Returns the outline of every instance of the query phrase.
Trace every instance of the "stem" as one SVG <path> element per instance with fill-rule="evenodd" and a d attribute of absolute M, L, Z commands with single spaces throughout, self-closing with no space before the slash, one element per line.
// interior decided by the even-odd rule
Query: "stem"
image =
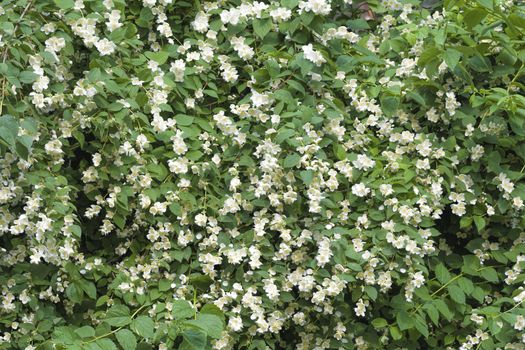
<path fill-rule="evenodd" d="M 454 281 L 463 276 L 464 276 L 464 273 L 461 273 L 452 278 L 446 283 L 433 293 L 429 297 L 433 297 L 449 285 Z M 410 314 L 412 315 L 416 313 L 425 303 L 422 303 L 417 306 Z M 485 267 L 477 269 L 476 272 L 479 272 L 485 269 L 490 268 L 495 266 L 485 266 Z M 510 311 L 509 309 L 507 312 Z"/>
<path fill-rule="evenodd" d="M 515 305 L 510 309 L 506 311 L 501 313 L 494 317 L 494 319 L 496 319 L 503 315 L 504 314 L 505 314 L 513 310 L 519 306 L 524 302 L 525 302 L 525 299 L 521 301 Z"/>
<path fill-rule="evenodd" d="M 123 328 L 125 326 L 121 326 L 108 333 L 101 335 L 90 340 L 82 343 L 83 344 L 87 344 L 106 337 L 111 335 L 117 332 Z M 147 306 L 148 305 L 143 305 L 138 309 L 131 315 L 131 319 L 133 319 L 141 310 Z"/>
<path fill-rule="evenodd" d="M 197 319 L 197 305 L 196 307 L 197 299 L 197 292 L 195 287 L 194 289 L 193 297 L 194 315 L 194 319 Z"/>

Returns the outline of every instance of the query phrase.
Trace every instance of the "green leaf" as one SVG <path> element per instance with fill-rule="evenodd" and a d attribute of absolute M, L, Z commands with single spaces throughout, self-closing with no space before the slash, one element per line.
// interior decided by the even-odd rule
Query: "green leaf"
<path fill-rule="evenodd" d="M 448 306 L 443 300 L 439 299 L 433 301 L 434 306 L 435 306 L 440 313 L 449 321 L 453 318 L 454 315 L 453 314 L 450 310 Z"/>
<path fill-rule="evenodd" d="M 104 321 L 110 325 L 110 326 L 119 327 L 125 326 L 131 323 L 131 317 L 129 316 L 116 316 L 118 317 L 113 317 L 105 319 Z"/>
<path fill-rule="evenodd" d="M 137 341 L 135 336 L 130 330 L 126 329 L 122 329 L 117 332 L 115 336 L 116 336 L 117 340 L 122 347 L 123 349 L 130 350 L 134 350 L 137 346 Z"/>
<path fill-rule="evenodd" d="M 186 318 L 191 317 L 193 316 L 195 312 L 193 307 L 192 306 L 188 301 L 184 300 L 174 300 L 172 303 L 172 312 L 173 316 L 177 319 L 182 319 Z"/>
<path fill-rule="evenodd" d="M 206 291 L 209 287 L 213 282 L 213 281 L 209 276 L 195 273 L 195 274 L 190 275 L 190 284 L 197 288 L 199 290 Z"/>
<path fill-rule="evenodd" d="M 481 8 L 474 8 L 467 11 L 466 11 L 464 16 L 464 20 L 467 25 L 469 29 L 471 29 L 480 23 L 486 17 L 488 13 L 485 9 Z"/>
<path fill-rule="evenodd" d="M 447 287 L 447 288 L 451 298 L 456 302 L 463 305 L 466 303 L 466 300 L 464 292 L 461 289 L 461 288 L 455 285 L 451 285 Z"/>
<path fill-rule="evenodd" d="M 484 7 L 488 9 L 493 10 L 494 6 L 494 0 L 476 0 L 477 3 Z"/>
<path fill-rule="evenodd" d="M 426 338 L 428 338 L 429 334 L 428 327 L 425 321 L 420 315 L 416 315 L 415 320 L 415 327 L 419 332 L 421 334 Z"/>
<path fill-rule="evenodd" d="M 474 216 L 474 218 L 473 219 L 475 224 L 478 231 L 478 232 L 482 230 L 483 230 L 484 226 L 485 228 L 486 223 L 485 219 L 483 217 L 479 216 Z"/>
<path fill-rule="evenodd" d="M 186 126 L 191 126 L 195 118 L 187 115 L 179 114 L 175 116 L 175 119 L 177 123 L 177 125 Z"/>
<path fill-rule="evenodd" d="M 454 70 L 457 65 L 458 64 L 461 57 L 461 53 L 458 51 L 454 49 L 447 49 L 444 54 L 444 59 L 446 63 L 451 70 Z"/>
<path fill-rule="evenodd" d="M 283 166 L 285 168 L 291 168 L 296 166 L 300 163 L 301 157 L 299 154 L 295 153 L 291 154 L 290 154 L 284 159 Z"/>
<path fill-rule="evenodd" d="M 305 185 L 309 186 L 313 180 L 313 176 L 314 174 L 312 170 L 304 170 L 299 173 L 299 174 L 301 178 Z"/>
<path fill-rule="evenodd" d="M 62 9 L 66 10 L 74 7 L 74 3 L 75 4 L 74 0 L 54 0 L 55 4 Z"/>
<path fill-rule="evenodd" d="M 400 331 L 398 327 L 394 326 L 390 326 L 389 329 L 391 335 L 394 340 L 400 340 L 402 337 L 402 333 Z"/>
<path fill-rule="evenodd" d="M 298 5 L 299 1 L 300 0 L 281 0 L 281 4 L 285 7 L 290 8 L 288 9 L 292 9 L 294 8 Z"/>
<path fill-rule="evenodd" d="M 388 116 L 391 116 L 398 110 L 399 106 L 399 98 L 395 96 L 386 96 L 380 99 L 383 112 Z"/>
<path fill-rule="evenodd" d="M 124 305 L 118 304 L 111 307 L 106 314 L 105 322 L 112 326 L 119 327 L 124 326 L 131 323 L 131 318 L 129 308 Z"/>
<path fill-rule="evenodd" d="M 397 324 L 399 327 L 401 331 L 410 329 L 414 327 L 414 324 L 413 317 L 403 310 L 402 310 L 397 313 L 396 318 Z"/>
<path fill-rule="evenodd" d="M 200 330 L 192 329 L 188 329 L 183 332 L 183 338 L 189 349 L 194 350 L 204 350 L 206 346 L 207 340 L 207 338 L 206 333 Z"/>
<path fill-rule="evenodd" d="M 95 335 L 95 331 L 93 327 L 89 326 L 84 326 L 75 330 L 75 333 L 79 335 L 81 338 L 85 338 L 94 337 Z"/>
<path fill-rule="evenodd" d="M 273 95 L 276 100 L 282 101 L 287 104 L 294 105 L 295 105 L 295 101 L 293 96 L 292 95 L 288 90 L 280 89 L 276 91 L 275 91 Z"/>
<path fill-rule="evenodd" d="M 164 64 L 167 60 L 169 56 L 169 53 L 164 51 L 159 51 L 157 52 L 145 52 L 145 56 L 151 60 L 152 60 L 160 64 Z"/>
<path fill-rule="evenodd" d="M 185 324 L 194 326 L 199 328 L 203 330 L 210 337 L 216 339 L 220 338 L 224 327 L 223 323 L 220 317 L 213 314 L 198 314 L 197 319 L 193 320 L 186 321 Z"/>
<path fill-rule="evenodd" d="M 377 291 L 374 287 L 370 286 L 365 286 L 364 288 L 365 292 L 372 300 L 376 300 L 377 296 L 378 296 L 378 292 Z"/>
<path fill-rule="evenodd" d="M 90 281 L 84 280 L 86 279 L 82 279 L 78 281 L 77 282 L 85 293 L 87 294 L 89 298 L 94 299 L 96 299 L 96 287 L 94 283 Z"/>
<path fill-rule="evenodd" d="M 373 320 L 372 321 L 371 323 L 374 328 L 378 329 L 386 327 L 388 324 L 388 323 L 385 319 L 381 318 L 377 318 Z"/>
<path fill-rule="evenodd" d="M 154 334 L 154 323 L 152 319 L 150 317 L 146 316 L 139 316 L 133 320 L 130 327 L 136 334 L 141 336 L 145 338 L 152 338 Z"/>
<path fill-rule="evenodd" d="M 442 51 L 436 47 L 432 46 L 430 46 L 425 49 L 420 56 L 418 61 L 417 64 L 421 67 L 423 67 L 427 65 L 430 61 L 434 60 L 439 56 Z"/>
<path fill-rule="evenodd" d="M 15 145 L 15 142 L 18 136 L 18 124 L 14 117 L 10 115 L 5 115 L 0 117 L 0 138 L 6 142 L 11 147 Z"/>
<path fill-rule="evenodd" d="M 291 88 L 297 91 L 303 95 L 305 95 L 305 89 L 302 84 L 294 80 L 288 80 L 287 83 Z"/>
<path fill-rule="evenodd" d="M 259 38 L 263 39 L 268 33 L 271 30 L 272 26 L 272 21 L 269 17 L 265 19 L 254 19 L 253 22 L 253 28 L 255 33 Z"/>
<path fill-rule="evenodd" d="M 426 102 L 422 96 L 416 91 L 414 90 L 408 91 L 406 95 L 416 102 L 422 106 L 426 106 Z"/>
<path fill-rule="evenodd" d="M 26 83 L 26 84 L 33 83 L 38 77 L 38 75 L 36 73 L 29 71 L 25 71 L 21 72 L 18 78 L 21 81 L 19 82 Z"/>
<path fill-rule="evenodd" d="M 429 317 L 434 324 L 437 325 L 439 324 L 439 314 L 437 310 L 432 304 L 428 303 L 423 307 L 425 309 Z"/>
<path fill-rule="evenodd" d="M 114 342 L 111 340 L 107 338 L 103 338 L 98 340 L 97 339 L 96 344 L 103 350 L 117 350 L 117 348 Z"/>
<path fill-rule="evenodd" d="M 499 282 L 498 274 L 496 270 L 494 268 L 490 267 L 486 268 L 485 268 L 481 271 L 480 272 L 481 277 L 490 282 L 495 283 Z"/>
<path fill-rule="evenodd" d="M 75 303 L 81 303 L 82 301 L 83 293 L 81 288 L 75 283 L 69 285 L 66 289 L 66 294 L 69 299 Z"/>
<path fill-rule="evenodd" d="M 451 276 L 449 272 L 445 266 L 441 263 L 440 263 L 436 266 L 435 271 L 435 272 L 437 279 L 442 283 L 440 284 L 445 284 L 450 281 L 451 277 Z"/>
<path fill-rule="evenodd" d="M 458 279 L 458 284 L 465 294 L 469 295 L 472 293 L 474 289 L 474 285 L 472 281 L 467 278 L 463 277 L 462 277 Z"/>
<path fill-rule="evenodd" d="M 509 21 L 513 24 L 521 28 L 524 28 L 525 30 L 525 17 L 521 16 L 517 14 L 513 13 L 508 16 Z"/>

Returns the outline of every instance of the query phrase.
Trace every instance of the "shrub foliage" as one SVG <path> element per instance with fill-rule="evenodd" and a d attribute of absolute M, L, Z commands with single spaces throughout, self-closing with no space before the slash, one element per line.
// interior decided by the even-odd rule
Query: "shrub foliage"
<path fill-rule="evenodd" d="M 525 234 L 524 229 L 525 171 L 525 7 L 517 0 L 374 0 L 363 3 L 347 0 L 204 1 L 154 0 L 2 0 L 0 10 L 0 291 L 0 349 L 134 350 L 159 349 L 201 350 L 206 349 L 523 349 L 525 340 Z"/>

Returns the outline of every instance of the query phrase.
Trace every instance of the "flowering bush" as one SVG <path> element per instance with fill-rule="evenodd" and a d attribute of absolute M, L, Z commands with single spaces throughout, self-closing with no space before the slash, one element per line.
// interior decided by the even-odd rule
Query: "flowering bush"
<path fill-rule="evenodd" d="M 347 0 L 310 0 L 189 2 L 176 0 L 2 0 L 0 10 L 0 242 L 0 349 L 139 350 L 154 349 L 525 349 L 525 177 L 525 7 L 517 0 L 379 0 L 357 3 Z"/>

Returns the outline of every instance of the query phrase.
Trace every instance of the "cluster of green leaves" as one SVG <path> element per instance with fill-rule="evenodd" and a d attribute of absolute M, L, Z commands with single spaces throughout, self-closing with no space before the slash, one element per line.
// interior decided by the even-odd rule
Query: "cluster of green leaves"
<path fill-rule="evenodd" d="M 153 310 L 148 310 L 149 305 L 145 304 L 132 313 L 127 305 L 119 304 L 111 306 L 107 311 L 97 327 L 83 326 L 76 328 L 69 326 L 62 326 L 54 329 L 51 340 L 43 344 L 42 349 L 103 350 L 116 350 L 118 343 L 122 349 L 131 350 L 145 350 L 152 349 L 151 341 L 168 335 L 168 344 L 178 344 L 178 349 L 185 350 L 204 350 L 210 346 L 210 340 L 220 338 L 224 325 L 224 315 L 218 308 L 212 305 L 205 305 L 199 312 L 186 300 L 175 300 L 170 305 L 169 311 L 164 303 L 157 304 Z M 153 314 L 159 319 L 172 319 L 168 324 L 164 323 L 159 327 L 155 327 L 154 319 L 149 315 Z M 97 304 L 104 303 L 104 298 L 100 298 Z"/>

